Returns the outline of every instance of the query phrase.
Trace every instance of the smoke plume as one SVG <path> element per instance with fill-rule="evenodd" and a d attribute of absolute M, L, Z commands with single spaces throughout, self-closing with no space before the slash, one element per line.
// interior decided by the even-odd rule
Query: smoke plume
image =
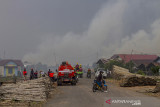
<path fill-rule="evenodd" d="M 35 53 L 29 53 L 25 55 L 23 59 L 33 63 L 41 62 L 49 65 L 53 65 L 61 63 L 61 61 L 66 60 L 73 64 L 77 63 L 86 64 L 91 64 L 99 58 L 110 58 L 113 54 L 122 53 L 131 53 L 132 50 L 135 50 L 134 53 L 141 53 L 156 54 L 160 53 L 160 41 L 159 43 L 160 37 L 160 15 L 158 10 L 160 10 L 159 5 L 160 1 L 154 1 L 152 2 L 144 0 L 139 1 L 139 0 L 130 1 L 128 0 L 119 0 L 115 1 L 107 1 L 102 7 L 95 15 L 95 16 L 91 21 L 89 26 L 87 30 L 80 34 L 76 34 L 72 32 L 72 31 L 63 36 L 48 34 L 44 35 L 44 43 L 40 44 Z"/>

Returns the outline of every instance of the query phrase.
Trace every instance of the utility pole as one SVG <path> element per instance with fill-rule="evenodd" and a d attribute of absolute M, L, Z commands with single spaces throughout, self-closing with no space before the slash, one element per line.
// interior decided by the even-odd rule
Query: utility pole
<path fill-rule="evenodd" d="M 5 54 L 5 48 L 4 50 L 4 57 L 3 57 L 5 60 L 5 56 L 6 52 Z"/>
<path fill-rule="evenodd" d="M 130 63 L 129 61 L 130 65 L 129 63 L 130 67 L 129 66 L 130 69 L 130 73 L 132 69 L 131 62 L 132 64 L 132 57 L 133 49 L 132 49 L 130 57 Z"/>
<path fill-rule="evenodd" d="M 98 48 L 97 50 L 97 62 L 98 60 Z"/>
<path fill-rule="evenodd" d="M 56 55 L 54 51 L 55 61 L 57 67 Z"/>

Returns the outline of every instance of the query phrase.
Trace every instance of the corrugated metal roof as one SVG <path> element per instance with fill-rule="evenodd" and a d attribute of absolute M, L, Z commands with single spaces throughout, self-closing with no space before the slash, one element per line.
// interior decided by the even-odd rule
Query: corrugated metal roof
<path fill-rule="evenodd" d="M 119 57 L 126 62 L 129 62 L 131 60 L 136 60 L 149 61 L 153 61 L 157 59 L 159 57 L 156 55 L 148 55 L 134 54 L 130 55 L 132 54 L 118 54 Z"/>
<path fill-rule="evenodd" d="M 138 66 L 140 66 L 142 64 L 146 66 L 154 61 L 152 60 L 131 60 Z"/>
<path fill-rule="evenodd" d="M 100 58 L 102 59 L 99 59 L 97 63 L 99 63 L 100 60 L 103 64 L 106 64 L 108 61 L 108 59 L 104 58 Z"/>

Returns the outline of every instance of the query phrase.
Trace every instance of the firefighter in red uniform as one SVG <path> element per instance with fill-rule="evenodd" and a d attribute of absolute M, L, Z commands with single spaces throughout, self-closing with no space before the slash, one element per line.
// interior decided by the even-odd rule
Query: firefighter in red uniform
<path fill-rule="evenodd" d="M 64 71 L 62 70 L 66 69 L 66 62 L 62 62 L 62 63 L 59 67 L 58 71 Z"/>
<path fill-rule="evenodd" d="M 67 62 L 69 61 L 66 61 L 66 66 L 67 68 L 65 69 L 74 70 L 72 66 Z"/>
<path fill-rule="evenodd" d="M 59 67 L 58 71 L 63 71 L 65 69 L 74 70 L 72 66 L 66 61 L 67 62 L 62 62 L 61 66 Z"/>

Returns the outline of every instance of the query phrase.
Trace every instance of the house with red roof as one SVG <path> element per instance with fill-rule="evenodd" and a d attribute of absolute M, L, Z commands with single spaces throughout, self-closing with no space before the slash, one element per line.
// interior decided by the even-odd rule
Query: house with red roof
<path fill-rule="evenodd" d="M 160 58 L 156 55 L 152 55 L 140 54 L 115 54 L 117 55 L 113 55 L 111 58 L 111 59 L 118 60 L 122 60 L 126 63 L 130 62 L 131 61 L 132 61 L 138 64 L 146 63 L 147 64 L 153 62 L 158 58 Z"/>
<path fill-rule="evenodd" d="M 160 60 L 159 56 L 155 55 L 140 54 L 115 54 L 117 55 L 113 55 L 110 59 L 120 61 L 124 61 L 124 63 L 127 63 L 131 61 L 135 64 L 135 67 L 139 70 L 148 71 L 152 68 L 150 67 L 159 66 L 160 66 Z"/>

